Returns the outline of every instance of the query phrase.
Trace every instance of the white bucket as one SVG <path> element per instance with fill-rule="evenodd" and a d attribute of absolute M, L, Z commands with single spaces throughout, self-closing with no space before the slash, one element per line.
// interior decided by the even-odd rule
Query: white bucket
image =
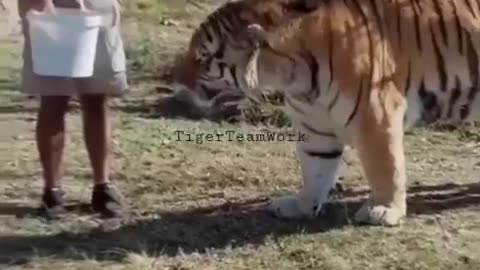
<path fill-rule="evenodd" d="M 55 8 L 55 12 L 40 12 L 32 10 L 27 15 L 32 50 L 33 72 L 39 75 L 66 77 L 74 78 L 83 77 L 91 77 L 93 74 L 99 28 L 102 23 L 102 17 L 96 13 L 89 11 L 84 11 L 79 9 L 61 8 Z"/>

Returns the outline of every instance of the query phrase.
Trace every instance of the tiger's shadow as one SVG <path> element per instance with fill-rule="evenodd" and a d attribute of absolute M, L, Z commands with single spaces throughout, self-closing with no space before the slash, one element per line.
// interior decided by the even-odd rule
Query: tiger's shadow
<path fill-rule="evenodd" d="M 261 199 L 236 203 L 228 203 L 214 207 L 193 209 L 182 212 L 169 212 L 159 213 L 159 218 L 142 220 L 109 231 L 99 230 L 86 233 L 65 233 L 49 236 L 0 236 L 0 264 L 9 263 L 26 264 L 35 249 L 36 255 L 70 259 L 84 259 L 85 255 L 101 260 L 120 260 L 129 252 L 147 253 L 154 256 L 160 254 L 170 256 L 193 253 L 204 253 L 211 249 L 233 248 L 248 245 L 259 245 L 270 239 L 297 233 L 318 233 L 351 225 L 353 215 L 363 202 L 369 190 L 347 190 L 327 206 L 323 217 L 310 221 L 288 221 L 275 218 L 264 209 L 269 200 Z M 436 186 L 416 186 L 409 188 L 409 216 L 435 214 L 443 211 L 480 205 L 480 188 L 476 185 L 466 185 L 447 184 Z M 122 249 L 125 252 L 114 252 Z M 72 252 L 72 248 L 77 252 Z"/>

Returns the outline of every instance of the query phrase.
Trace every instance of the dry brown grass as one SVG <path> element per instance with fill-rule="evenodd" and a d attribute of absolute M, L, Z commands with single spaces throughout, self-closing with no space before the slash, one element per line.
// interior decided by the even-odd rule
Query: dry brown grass
<path fill-rule="evenodd" d="M 41 190 L 40 171 L 33 136 L 35 102 L 26 99 L 13 90 L 18 81 L 18 49 L 11 43 L 0 46 L 0 78 L 0 269 L 131 270 L 172 269 L 326 269 L 480 269 L 480 221 L 479 217 L 480 191 L 471 184 L 480 180 L 479 128 L 472 127 L 454 131 L 419 129 L 406 137 L 410 184 L 409 197 L 409 219 L 398 228 L 361 227 L 351 223 L 352 214 L 367 195 L 366 183 L 354 152 L 349 149 L 342 175 L 349 189 L 330 204 L 326 215 L 313 221 L 286 221 L 273 218 L 263 208 L 271 197 L 295 191 L 300 183 L 298 164 L 294 154 L 293 142 L 260 142 L 220 141 L 189 142 L 177 140 L 175 131 L 180 130 L 196 134 L 230 130 L 246 134 L 269 131 L 286 132 L 287 128 L 151 118 L 150 109 L 156 100 L 152 78 L 147 76 L 141 80 L 142 70 L 149 66 L 139 65 L 135 73 L 134 93 L 123 100 L 114 102 L 114 129 L 115 147 L 114 178 L 128 199 L 131 210 L 130 216 L 122 220 L 102 220 L 92 214 L 87 204 L 90 198 L 91 176 L 82 140 L 79 115 L 74 108 L 68 119 L 70 134 L 67 149 L 65 186 L 69 201 L 69 213 L 60 220 L 50 221 L 34 216 Z M 182 26 L 154 26 L 150 31 L 158 31 L 162 43 L 150 45 L 162 51 L 168 40 L 179 42 L 163 54 L 169 55 L 182 45 L 190 28 Z M 132 62 L 149 55 L 132 51 Z"/>

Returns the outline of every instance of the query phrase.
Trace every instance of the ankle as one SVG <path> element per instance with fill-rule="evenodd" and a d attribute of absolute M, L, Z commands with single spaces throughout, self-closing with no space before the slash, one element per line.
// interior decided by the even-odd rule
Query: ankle
<path fill-rule="evenodd" d="M 111 181 L 109 180 L 98 180 L 94 181 L 94 187 L 101 186 L 107 186 L 111 184 Z"/>
<path fill-rule="evenodd" d="M 61 186 L 57 184 L 53 185 L 46 184 L 43 188 L 44 191 L 53 191 L 62 190 Z"/>
<path fill-rule="evenodd" d="M 65 194 L 61 189 L 57 187 L 51 188 L 45 187 L 42 196 L 42 203 L 45 207 L 49 208 L 62 206 L 64 203 L 64 198 L 63 198 Z"/>

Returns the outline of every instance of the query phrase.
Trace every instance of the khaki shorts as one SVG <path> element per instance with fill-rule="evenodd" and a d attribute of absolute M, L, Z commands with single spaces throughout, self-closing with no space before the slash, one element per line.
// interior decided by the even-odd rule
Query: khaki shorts
<path fill-rule="evenodd" d="M 108 26 L 101 29 L 99 35 L 93 76 L 88 78 L 77 78 L 73 79 L 69 78 L 45 76 L 36 75 L 32 69 L 32 62 L 30 42 L 28 31 L 28 23 L 25 17 L 27 9 L 27 1 L 23 0 L 18 0 L 18 6 L 19 14 L 22 20 L 22 27 L 24 38 L 22 81 L 22 92 L 31 96 L 67 96 L 91 94 L 104 94 L 110 96 L 121 96 L 128 88 L 126 72 L 126 60 L 120 28 L 120 8 L 117 0 L 84 0 L 87 8 L 101 12 L 106 22 L 113 22 Z M 57 7 L 76 7 L 76 0 L 56 0 L 54 2 Z"/>

